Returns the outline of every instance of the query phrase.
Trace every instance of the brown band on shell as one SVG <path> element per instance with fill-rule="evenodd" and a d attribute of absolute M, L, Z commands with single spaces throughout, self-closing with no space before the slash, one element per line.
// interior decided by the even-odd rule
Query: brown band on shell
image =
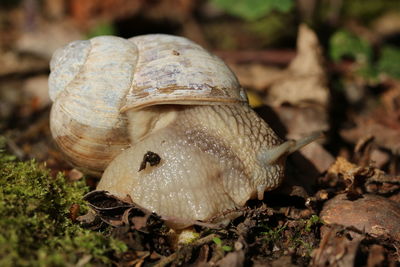
<path fill-rule="evenodd" d="M 139 103 L 133 106 L 126 105 L 121 108 L 120 111 L 122 113 L 126 112 L 128 110 L 138 110 L 146 107 L 158 105 L 165 105 L 169 104 L 178 105 L 211 105 L 232 104 L 239 103 L 240 101 L 236 99 L 226 99 L 221 98 L 221 99 L 217 98 L 213 99 L 209 98 L 197 97 L 189 97 L 184 99 L 180 98 L 174 99 L 173 98 L 161 100 L 159 99 L 150 100 L 145 102 Z"/>

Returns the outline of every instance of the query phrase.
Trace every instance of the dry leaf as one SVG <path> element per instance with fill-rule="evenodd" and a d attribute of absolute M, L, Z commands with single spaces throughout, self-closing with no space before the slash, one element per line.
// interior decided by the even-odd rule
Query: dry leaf
<path fill-rule="evenodd" d="M 327 230 L 320 242 L 319 248 L 313 251 L 313 258 L 310 266 L 317 267 L 323 267 L 327 266 L 336 267 L 354 267 L 355 260 L 360 243 L 364 238 L 360 235 L 356 235 L 355 238 L 351 238 L 344 232 L 340 228 L 336 227 L 332 227 Z"/>
<path fill-rule="evenodd" d="M 381 105 L 371 111 L 359 116 L 355 117 L 354 120 L 355 127 L 348 129 L 344 129 L 340 131 L 340 135 L 347 141 L 352 143 L 356 143 L 363 139 L 366 139 L 373 136 L 375 144 L 390 151 L 395 154 L 400 154 L 400 113 L 399 109 L 400 101 L 400 84 L 394 83 L 391 89 L 382 94 L 380 101 Z"/>
<path fill-rule="evenodd" d="M 32 54 L 37 55 L 45 59 L 49 60 L 56 49 L 65 45 L 70 42 L 77 40 L 84 39 L 83 34 L 69 21 L 65 20 L 61 22 L 47 22 L 43 21 L 39 22 L 39 25 L 35 30 L 23 33 L 17 41 L 16 46 L 17 50 L 23 52 Z"/>
<path fill-rule="evenodd" d="M 329 98 L 329 91 L 327 85 L 326 75 L 322 64 L 323 60 L 321 49 L 316 34 L 304 24 L 300 26 L 297 44 L 297 49 L 298 53 L 287 69 L 285 74 L 282 79 L 275 81 L 267 93 L 267 102 L 273 106 L 279 106 L 285 103 L 289 103 L 293 105 L 303 105 L 309 103 L 317 103 L 324 107 L 327 107 Z"/>
<path fill-rule="evenodd" d="M 260 64 L 253 63 L 251 64 L 229 64 L 229 66 L 237 76 L 240 83 L 243 87 L 248 88 L 254 89 L 258 91 L 263 91 L 270 86 L 275 82 L 283 78 L 285 74 L 283 70 L 276 67 L 268 66 Z"/>
<path fill-rule="evenodd" d="M 360 231 L 364 231 L 373 236 L 390 236 L 400 242 L 400 205 L 397 203 L 386 198 L 380 196 L 369 194 L 365 194 L 361 197 L 353 201 L 349 200 L 345 194 L 341 194 L 325 203 L 320 215 L 321 219 L 328 224 L 338 224 L 347 227 L 354 227 Z"/>
<path fill-rule="evenodd" d="M 243 266 L 245 258 L 245 254 L 243 250 L 238 250 L 240 251 L 236 251 L 228 253 L 220 260 L 216 263 L 218 265 L 216 266 L 227 267 L 239 267 Z"/>

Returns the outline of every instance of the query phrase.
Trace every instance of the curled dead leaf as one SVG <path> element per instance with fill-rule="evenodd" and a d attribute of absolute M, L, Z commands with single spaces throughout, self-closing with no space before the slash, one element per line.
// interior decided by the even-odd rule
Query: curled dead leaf
<path fill-rule="evenodd" d="M 106 191 L 99 191 L 95 190 L 90 192 L 84 196 L 84 200 L 86 200 L 91 208 L 98 212 L 115 210 L 120 209 L 126 209 L 132 207 L 132 203 L 127 202 L 122 200 L 111 194 Z"/>
<path fill-rule="evenodd" d="M 106 191 L 99 191 L 95 190 L 85 195 L 84 198 L 95 213 L 102 221 L 113 226 L 130 225 L 137 230 L 143 230 L 147 225 L 151 216 L 158 218 L 155 214 L 145 209 L 133 204 L 130 199 L 122 200 L 115 196 L 110 194 Z"/>
<path fill-rule="evenodd" d="M 346 186 L 345 191 L 348 197 L 356 198 L 364 192 L 386 195 L 394 194 L 390 196 L 395 196 L 400 188 L 400 176 L 396 175 L 390 175 L 377 168 L 370 166 L 359 166 L 351 163 L 342 157 L 338 157 L 333 165 L 328 170 L 328 176 L 333 177 L 338 180 L 342 179 Z"/>

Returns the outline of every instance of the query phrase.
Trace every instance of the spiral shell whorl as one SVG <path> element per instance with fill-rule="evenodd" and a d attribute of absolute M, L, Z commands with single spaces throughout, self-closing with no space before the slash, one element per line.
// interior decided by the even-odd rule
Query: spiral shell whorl
<path fill-rule="evenodd" d="M 233 73 L 223 61 L 200 46 L 186 38 L 162 34 L 151 34 L 131 38 L 128 40 L 137 46 L 139 53 L 137 68 L 135 72 L 132 87 L 127 95 L 125 104 L 121 110 L 136 109 L 157 104 L 179 104 L 212 105 L 224 103 L 230 103 L 247 102 L 247 97 L 244 90 L 240 85 L 236 77 Z"/>
<path fill-rule="evenodd" d="M 52 72 L 49 80 L 50 94 L 54 102 L 51 114 L 51 131 L 58 145 L 74 165 L 94 174 L 100 174 L 112 159 L 124 149 L 130 145 L 126 128 L 127 120 L 125 116 L 119 112 L 131 83 L 137 59 L 137 50 L 135 45 L 121 38 L 108 36 L 94 38 L 88 41 L 75 42 L 58 51 L 53 57 L 51 65 Z"/>
<path fill-rule="evenodd" d="M 49 78 L 49 94 L 52 101 L 55 101 L 58 95 L 75 77 L 79 73 L 80 69 L 85 62 L 89 53 L 91 45 L 89 40 L 83 41 L 75 41 L 62 48 L 59 48 L 54 54 L 50 63 L 50 68 L 51 72 Z"/>

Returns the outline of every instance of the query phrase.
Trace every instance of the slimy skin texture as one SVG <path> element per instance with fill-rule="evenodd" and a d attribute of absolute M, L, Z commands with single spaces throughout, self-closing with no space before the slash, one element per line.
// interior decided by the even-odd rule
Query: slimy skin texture
<path fill-rule="evenodd" d="M 282 181 L 284 169 L 284 157 L 278 159 L 272 164 L 263 161 L 272 148 L 280 145 L 282 141 L 271 129 L 247 104 L 228 105 L 196 106 L 162 106 L 154 107 L 142 112 L 141 119 L 134 119 L 138 116 L 127 114 L 131 120 L 129 132 L 134 132 L 135 127 L 147 128 L 147 132 L 134 137 L 138 139 L 133 146 L 124 151 L 114 159 L 105 171 L 97 189 L 108 191 L 112 194 L 122 198 L 129 196 L 134 203 L 160 215 L 188 222 L 196 220 L 206 221 L 226 211 L 241 207 L 251 198 L 258 196 L 265 191 L 275 189 Z M 155 166 L 147 165 L 144 170 L 138 171 L 144 156 L 148 151 L 158 154 L 162 160 Z M 153 118 L 151 114 L 166 114 L 170 123 L 166 124 L 163 116 Z M 163 112 L 154 112 L 154 109 L 163 109 Z M 147 111 L 150 119 L 144 119 Z"/>

